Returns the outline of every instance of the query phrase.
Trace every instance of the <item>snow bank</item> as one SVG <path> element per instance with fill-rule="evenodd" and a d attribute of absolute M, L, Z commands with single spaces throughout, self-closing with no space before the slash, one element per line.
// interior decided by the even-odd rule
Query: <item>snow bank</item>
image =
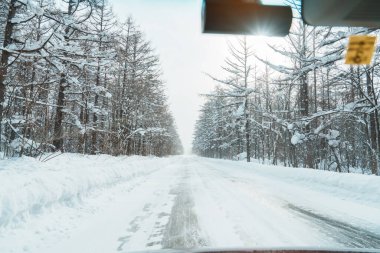
<path fill-rule="evenodd" d="M 365 175 L 353 173 L 340 173 L 336 172 L 310 169 L 300 168 L 293 168 L 280 166 L 257 164 L 259 163 L 251 163 L 249 164 L 242 162 L 237 163 L 232 161 L 225 161 L 226 165 L 234 169 L 234 173 L 245 173 L 247 177 L 254 176 L 259 176 L 268 178 L 275 180 L 305 187 L 324 192 L 341 196 L 345 198 L 349 198 L 357 202 L 364 203 L 371 206 L 380 203 L 380 177 L 372 175 Z"/>
<path fill-rule="evenodd" d="M 341 173 L 301 168 L 292 168 L 280 166 L 266 165 L 255 163 L 251 163 L 231 161 L 220 161 L 217 168 L 221 170 L 226 178 L 233 178 L 242 184 L 242 187 L 253 186 L 248 192 L 248 194 L 256 194 L 257 198 L 273 203 L 270 205 L 275 205 L 279 203 L 291 210 L 299 215 L 292 207 L 300 208 L 300 210 L 306 210 L 321 217 L 334 220 L 369 231 L 376 234 L 380 234 L 380 177 L 376 176 L 351 173 Z M 207 162 L 212 167 L 212 159 Z"/>
<path fill-rule="evenodd" d="M 36 159 L 27 157 L 0 161 L 0 229 L 25 220 L 28 216 L 37 215 L 56 205 L 74 206 L 79 204 L 86 196 L 95 190 L 111 186 L 138 176 L 142 176 L 151 173 L 167 162 L 167 159 L 137 157 L 113 157 L 105 155 L 91 156 L 86 156 L 75 154 L 65 154 L 45 162 L 41 162 Z M 152 163 L 152 159 L 157 160 Z"/>
<path fill-rule="evenodd" d="M 256 168 L 262 173 L 276 177 L 283 181 L 285 180 L 289 182 L 296 182 L 305 186 L 308 187 L 321 190 L 326 190 L 332 194 L 336 194 L 344 196 L 347 198 L 355 199 L 359 202 L 380 203 L 380 177 L 368 175 L 341 173 L 309 169 L 277 167 L 271 166 Z"/>

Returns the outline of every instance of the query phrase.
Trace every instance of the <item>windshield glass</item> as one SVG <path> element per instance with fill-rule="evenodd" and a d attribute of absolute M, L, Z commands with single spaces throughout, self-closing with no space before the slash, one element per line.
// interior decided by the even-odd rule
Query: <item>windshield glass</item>
<path fill-rule="evenodd" d="M 1 0 L 0 8 L 0 252 L 61 253 L 74 252 L 108 253 L 171 249 L 233 249 L 237 248 L 298 249 L 380 249 L 380 122 L 379 115 L 380 68 L 377 48 L 370 65 L 345 65 L 348 39 L 352 35 L 378 36 L 378 29 L 310 26 L 301 21 L 301 0 L 266 0 L 260 4 L 291 6 L 294 15 L 289 36 L 277 37 L 207 34 L 202 33 L 202 0 Z"/>

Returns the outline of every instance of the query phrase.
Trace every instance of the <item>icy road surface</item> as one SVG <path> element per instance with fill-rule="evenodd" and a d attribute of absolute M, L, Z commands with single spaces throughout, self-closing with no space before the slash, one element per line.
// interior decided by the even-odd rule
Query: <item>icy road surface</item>
<path fill-rule="evenodd" d="M 155 159 L 151 161 L 152 168 L 147 169 L 150 163 L 144 160 L 141 164 L 146 173 L 94 190 L 78 203 L 53 205 L 48 209 L 26 216 L 20 221 L 2 227 L 0 231 L 0 252 L 19 252 L 58 253 L 77 252 L 84 253 L 125 252 L 148 249 L 176 248 L 223 247 L 279 247 L 283 246 L 332 247 L 355 247 L 380 248 L 380 203 L 369 195 L 379 193 L 377 188 L 367 193 L 365 187 L 355 189 L 353 179 L 373 180 L 364 185 L 370 187 L 377 178 L 369 176 L 348 175 L 339 182 L 340 174 L 301 169 L 294 169 L 201 158 L 193 156 L 182 156 L 162 159 Z"/>

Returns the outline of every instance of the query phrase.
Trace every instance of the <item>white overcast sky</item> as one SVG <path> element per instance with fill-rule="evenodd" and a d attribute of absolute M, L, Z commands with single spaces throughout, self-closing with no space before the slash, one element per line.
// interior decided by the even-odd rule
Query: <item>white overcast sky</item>
<path fill-rule="evenodd" d="M 114 13 L 118 16 L 119 20 L 123 20 L 131 15 L 149 40 L 156 52 L 160 57 L 167 94 L 169 99 L 170 109 L 174 116 L 180 137 L 185 149 L 186 153 L 190 153 L 194 127 L 199 114 L 199 110 L 204 100 L 198 95 L 210 92 L 216 84 L 203 73 L 220 74 L 220 67 L 227 55 L 226 48 L 226 41 L 235 38 L 221 35 L 205 35 L 201 33 L 201 0 L 109 0 L 113 8 Z M 261 52 L 269 51 L 266 47 L 266 41 L 272 42 L 273 40 L 254 37 L 250 38 L 255 49 Z M 273 2 L 281 2 L 281 0 L 269 0 Z M 278 38 L 273 41 L 278 42 Z"/>

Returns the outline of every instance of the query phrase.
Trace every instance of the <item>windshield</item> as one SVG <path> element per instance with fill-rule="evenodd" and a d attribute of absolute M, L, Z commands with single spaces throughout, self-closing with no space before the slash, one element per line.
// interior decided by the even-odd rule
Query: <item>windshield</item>
<path fill-rule="evenodd" d="M 301 2 L 297 0 L 267 0 L 261 4 L 291 6 L 294 16 L 289 36 L 283 37 L 202 34 L 202 0 L 1 0 L 0 8 L 0 252 L 61 253 L 73 252 L 110 253 L 170 249 L 234 249 L 238 248 L 297 249 L 380 249 L 380 123 L 379 114 L 380 68 L 377 48 L 370 65 L 345 65 L 345 57 L 350 35 L 378 36 L 378 29 L 308 26 L 301 19 Z"/>

